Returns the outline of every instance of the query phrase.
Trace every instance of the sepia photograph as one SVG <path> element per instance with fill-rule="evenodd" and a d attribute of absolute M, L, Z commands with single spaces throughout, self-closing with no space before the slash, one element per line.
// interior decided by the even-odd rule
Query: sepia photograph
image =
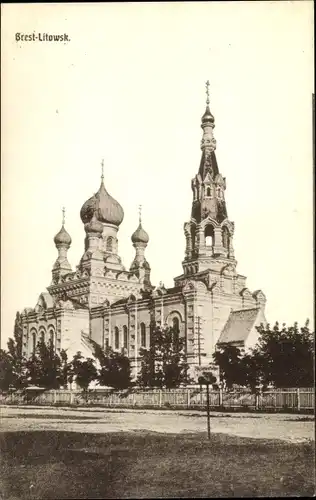
<path fill-rule="evenodd" d="M 314 192 L 315 185 L 314 8 L 313 1 L 248 1 L 241 2 L 3 3 L 1 7 L 1 309 L 0 352 L 0 500 L 38 500 L 152 498 L 312 497 L 316 495 L 315 440 Z"/>

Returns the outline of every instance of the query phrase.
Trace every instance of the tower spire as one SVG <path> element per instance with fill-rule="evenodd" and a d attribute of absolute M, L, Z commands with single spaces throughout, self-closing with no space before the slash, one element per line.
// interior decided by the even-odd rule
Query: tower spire
<path fill-rule="evenodd" d="M 62 226 L 66 225 L 65 224 L 65 207 L 62 207 Z"/>

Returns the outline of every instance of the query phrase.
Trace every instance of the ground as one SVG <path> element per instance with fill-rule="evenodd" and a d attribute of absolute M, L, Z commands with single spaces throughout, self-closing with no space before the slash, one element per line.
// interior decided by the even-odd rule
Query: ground
<path fill-rule="evenodd" d="M 207 441 L 205 413 L 198 412 L 141 410 L 127 410 L 12 407 L 1 407 L 1 456 L 2 500 L 50 500 L 78 498 L 143 498 L 287 496 L 312 496 L 314 492 L 314 425 L 312 416 L 269 414 L 211 414 L 211 440 Z"/>

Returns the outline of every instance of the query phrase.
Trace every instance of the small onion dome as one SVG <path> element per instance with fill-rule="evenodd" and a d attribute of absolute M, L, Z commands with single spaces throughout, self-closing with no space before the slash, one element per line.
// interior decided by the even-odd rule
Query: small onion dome
<path fill-rule="evenodd" d="M 85 224 L 85 229 L 86 233 L 93 233 L 93 234 L 101 236 L 103 231 L 103 226 L 101 222 L 96 218 L 96 214 L 94 213 L 92 218 L 91 221 Z"/>
<path fill-rule="evenodd" d="M 97 193 L 84 203 L 81 209 L 80 214 L 83 223 L 87 223 L 90 222 L 93 216 L 94 212 L 96 212 L 96 217 L 98 221 L 105 223 L 112 224 L 116 226 L 120 225 L 124 217 L 124 213 L 123 209 L 119 203 L 106 191 L 103 180 L 99 189 Z"/>
<path fill-rule="evenodd" d="M 54 241 L 55 245 L 66 245 L 70 246 L 72 241 L 70 236 L 66 230 L 65 229 L 63 224 L 62 227 L 60 231 L 58 232 L 54 238 Z"/>
<path fill-rule="evenodd" d="M 142 227 L 141 222 L 138 227 L 131 237 L 132 242 L 135 243 L 148 243 L 149 239 L 149 237 L 147 233 Z"/>
<path fill-rule="evenodd" d="M 211 122 L 209 123 L 214 123 L 215 120 L 214 117 L 211 112 L 208 105 L 207 106 L 204 115 L 202 117 L 202 123 Z"/>

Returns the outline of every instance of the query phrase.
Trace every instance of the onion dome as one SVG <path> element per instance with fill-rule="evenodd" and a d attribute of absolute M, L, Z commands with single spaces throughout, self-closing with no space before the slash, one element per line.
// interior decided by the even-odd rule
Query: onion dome
<path fill-rule="evenodd" d="M 209 108 L 209 102 L 210 104 L 209 95 L 209 86 L 210 84 L 208 80 L 206 83 L 206 93 L 207 97 L 206 102 L 206 109 L 204 114 L 202 117 L 202 125 L 206 123 L 214 123 L 215 120 Z"/>
<path fill-rule="evenodd" d="M 70 236 L 66 230 L 65 229 L 63 224 L 62 227 L 60 231 L 55 235 L 54 240 L 55 245 L 60 245 L 62 244 L 70 246 L 72 241 Z"/>
<path fill-rule="evenodd" d="M 80 214 L 83 223 L 87 223 L 90 222 L 95 211 L 96 217 L 98 221 L 103 223 L 112 224 L 116 226 L 119 226 L 123 220 L 124 216 L 124 212 L 121 206 L 106 190 L 102 179 L 100 187 L 97 193 L 84 203 L 81 209 Z"/>
<path fill-rule="evenodd" d="M 145 243 L 147 244 L 149 240 L 149 237 L 147 233 L 142 227 L 141 222 L 138 227 L 131 237 L 132 242 L 135 243 Z"/>
<path fill-rule="evenodd" d="M 103 231 L 103 226 L 101 222 L 96 218 L 96 213 L 94 212 L 93 216 L 90 222 L 86 223 L 84 227 L 85 227 L 85 229 L 86 233 L 93 234 L 99 236 L 101 236 Z"/>
<path fill-rule="evenodd" d="M 65 224 L 65 209 L 63 206 L 62 211 L 62 226 L 60 231 L 55 235 L 54 240 L 55 245 L 63 245 L 70 246 L 72 241 L 70 236 L 67 231 L 66 231 L 64 226 Z"/>
<path fill-rule="evenodd" d="M 214 123 L 215 121 L 215 119 L 210 110 L 208 104 L 207 106 L 204 115 L 202 117 L 202 124 L 207 123 Z"/>

